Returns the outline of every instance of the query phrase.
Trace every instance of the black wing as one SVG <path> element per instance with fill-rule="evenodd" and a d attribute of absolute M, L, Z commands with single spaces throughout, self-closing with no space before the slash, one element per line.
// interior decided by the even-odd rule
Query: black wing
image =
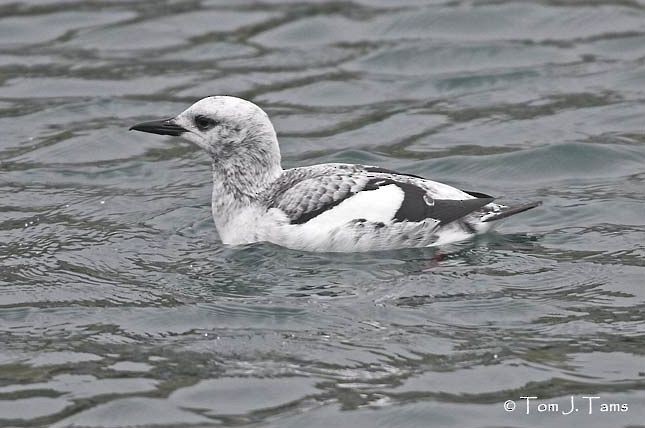
<path fill-rule="evenodd" d="M 389 170 L 373 167 L 363 167 L 359 165 L 341 165 L 331 164 L 308 168 L 301 168 L 285 171 L 285 175 L 270 197 L 269 207 L 278 208 L 286 214 L 292 224 L 302 224 L 333 208 L 360 192 L 373 191 L 385 186 L 396 185 L 403 193 L 403 199 L 399 204 L 391 222 L 420 222 L 430 218 L 443 224 L 459 219 L 493 201 L 493 198 L 483 194 L 479 197 L 466 194 L 464 199 L 440 198 L 440 193 L 431 191 L 429 182 L 417 176 L 402 174 Z M 356 212 L 356 220 L 363 218 L 362 212 Z"/>

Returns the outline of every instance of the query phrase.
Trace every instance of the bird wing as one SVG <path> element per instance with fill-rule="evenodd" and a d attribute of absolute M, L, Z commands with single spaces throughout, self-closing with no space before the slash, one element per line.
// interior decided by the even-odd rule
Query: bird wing
<path fill-rule="evenodd" d="M 326 164 L 317 166 L 287 170 L 273 187 L 267 199 L 268 207 L 282 210 L 292 224 L 301 224 L 314 222 L 340 224 L 355 220 L 373 221 L 388 224 L 399 222 L 420 222 L 432 219 L 439 224 L 445 224 L 461 218 L 491 202 L 494 198 L 479 193 L 462 191 L 453 187 L 419 177 L 381 168 L 358 165 L 334 164 Z"/>

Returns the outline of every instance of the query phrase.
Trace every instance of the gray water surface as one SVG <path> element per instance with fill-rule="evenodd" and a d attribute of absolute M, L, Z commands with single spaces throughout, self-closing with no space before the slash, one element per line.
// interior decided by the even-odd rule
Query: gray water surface
<path fill-rule="evenodd" d="M 17 427 L 228 426 L 281 427 L 462 427 L 645 426 L 645 403 L 645 3 L 641 1 L 482 1 L 358 0 L 351 2 L 268 0 L 262 2 L 213 0 L 123 1 L 40 0 L 3 2 L 0 6 L 0 425 Z M 497 233 L 451 247 L 362 254 L 322 254 L 298 252 L 266 244 L 230 248 L 220 243 L 210 215 L 210 179 L 208 157 L 184 140 L 126 132 L 134 122 L 176 114 L 202 96 L 227 93 L 255 101 L 271 115 L 279 132 L 285 167 L 328 162 L 361 162 L 409 172 L 497 196 L 502 202 L 544 201 L 544 206 L 508 220 Z M 538 412 L 534 401 L 527 416 L 523 396 L 537 396 L 542 404 L 558 404 L 558 412 Z M 625 404 L 626 411 L 600 412 L 601 403 Z M 579 411 L 566 416 L 572 395 Z M 585 396 L 597 396 L 590 416 Z M 506 400 L 516 401 L 515 412 L 504 411 Z"/>

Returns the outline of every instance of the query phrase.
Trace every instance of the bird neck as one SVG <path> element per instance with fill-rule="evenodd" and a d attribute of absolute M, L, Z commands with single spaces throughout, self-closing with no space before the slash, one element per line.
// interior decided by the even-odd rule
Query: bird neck
<path fill-rule="evenodd" d="M 231 229 L 249 229 L 250 225 L 243 227 L 234 227 L 241 217 L 249 219 L 248 211 L 254 212 L 253 216 L 261 216 L 263 211 L 260 199 L 265 192 L 283 172 L 281 165 L 281 156 L 275 132 L 269 121 L 269 126 L 261 127 L 255 127 L 252 132 L 247 133 L 246 138 L 231 145 L 231 149 L 221 151 L 212 157 L 213 192 L 212 197 L 212 214 L 217 228 L 221 236 Z"/>
<path fill-rule="evenodd" d="M 213 182 L 218 194 L 222 197 L 229 197 L 233 200 L 251 202 L 257 199 L 261 193 L 265 190 L 282 174 L 283 170 L 280 164 L 279 157 L 276 161 L 268 163 L 259 164 L 252 161 L 230 162 L 224 164 L 213 162 L 212 167 Z"/>
<path fill-rule="evenodd" d="M 236 161 L 219 162 L 213 161 L 212 168 L 213 183 L 212 202 L 212 214 L 217 228 L 221 235 L 235 223 L 237 217 L 247 210 L 262 211 L 259 202 L 261 196 L 283 172 L 280 162 L 280 156 L 278 151 L 278 155 L 270 158 L 264 157 L 260 160 L 253 158 L 241 158 Z"/>

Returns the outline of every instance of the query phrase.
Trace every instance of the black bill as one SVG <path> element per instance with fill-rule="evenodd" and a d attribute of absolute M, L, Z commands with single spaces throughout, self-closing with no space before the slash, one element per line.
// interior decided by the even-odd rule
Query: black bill
<path fill-rule="evenodd" d="M 130 130 L 134 130 L 156 134 L 165 135 L 178 136 L 187 131 L 187 130 L 182 127 L 178 125 L 171 119 L 166 119 L 164 120 L 160 120 L 144 122 L 135 125 L 130 128 Z"/>

